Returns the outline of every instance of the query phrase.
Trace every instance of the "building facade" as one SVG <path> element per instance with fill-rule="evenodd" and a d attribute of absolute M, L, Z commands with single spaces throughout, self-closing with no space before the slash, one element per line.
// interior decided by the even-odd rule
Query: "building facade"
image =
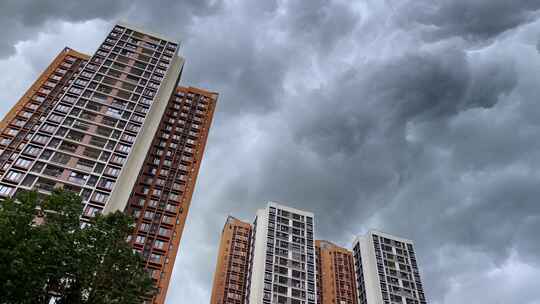
<path fill-rule="evenodd" d="M 194 88 L 178 87 L 168 102 L 165 113 L 162 115 L 158 130 L 153 139 L 145 160 L 137 175 L 135 184 L 126 194 L 130 204 L 126 206 L 115 206 L 111 204 L 107 207 L 113 210 L 125 210 L 135 218 L 136 230 L 131 241 L 135 249 L 139 250 L 147 261 L 146 265 L 159 288 L 155 303 L 164 303 L 166 294 L 190 205 L 208 134 L 217 100 L 218 94 Z M 122 200 L 112 200 L 117 202 Z"/>
<path fill-rule="evenodd" d="M 19 190 L 35 189 L 43 193 L 48 193 L 56 187 L 62 187 L 81 194 L 85 204 L 84 220 L 103 210 L 115 190 L 121 171 L 137 171 L 138 158 L 144 158 L 149 147 L 148 138 L 152 139 L 158 125 L 153 121 L 162 117 L 166 105 L 179 79 L 183 61 L 177 54 L 178 44 L 122 25 L 116 25 L 86 64 L 80 64 L 73 76 L 47 106 L 40 119 L 33 127 L 34 131 L 25 136 L 26 143 L 19 153 L 12 153 L 9 158 L 13 159 L 12 163 L 3 167 L 5 172 L 0 179 L 0 196 L 11 196 Z M 8 127 L 5 132 L 17 138 L 18 132 Z M 25 103 L 23 112 L 35 103 Z M 8 125 L 13 125 L 21 115 L 17 115 Z"/>
<path fill-rule="evenodd" d="M 210 303 L 213 304 L 244 304 L 246 300 L 247 283 L 251 241 L 252 227 L 250 223 L 244 222 L 229 216 L 222 231 L 213 283 L 212 293 Z"/>
<path fill-rule="evenodd" d="M 254 225 L 254 234 L 252 242 L 252 257 L 250 263 L 250 271 L 248 275 L 248 303 L 255 304 L 268 304 L 272 303 L 289 304 L 316 304 L 315 261 L 314 241 L 313 237 L 314 229 L 314 218 L 312 213 L 284 206 L 270 201 L 265 209 L 258 210 Z"/>
<path fill-rule="evenodd" d="M 184 61 L 178 54 L 178 42 L 127 24 L 116 24 L 92 57 L 67 49 L 63 50 L 9 113 L 0 124 L 0 197 L 10 197 L 22 190 L 34 190 L 46 194 L 59 187 L 79 193 L 83 199 L 82 225 L 88 224 L 96 214 L 125 210 L 136 218 L 137 228 L 130 241 L 135 249 L 141 252 L 159 291 L 158 296 L 146 302 L 164 303 L 166 293 L 190 204 L 217 100 L 218 94 L 191 87 L 178 87 Z"/>
<path fill-rule="evenodd" d="M 414 245 L 412 241 L 381 232 L 371 231 L 364 236 L 359 236 L 354 239 L 352 251 L 323 240 L 313 241 L 314 227 L 314 217 L 312 213 L 269 202 L 266 208 L 258 210 L 253 226 L 229 216 L 222 233 L 212 292 L 211 304 L 365 304 L 427 304 L 419 271 Z M 241 242 L 242 246 L 235 247 L 235 227 L 242 227 Z M 250 248 L 245 251 L 245 233 L 248 229 L 252 231 Z M 243 257 L 246 252 L 250 254 L 249 263 Z M 242 257 L 233 259 L 235 255 Z"/>
<path fill-rule="evenodd" d="M 26 144 L 28 144 L 38 130 L 42 121 L 58 102 L 60 98 L 78 75 L 90 57 L 65 47 L 56 57 L 35 82 L 5 116 L 0 123 L 0 176 L 4 175 L 9 168 L 13 166 L 14 170 L 6 182 L 1 182 L 0 195 L 5 196 L 11 195 L 14 191 L 12 179 L 17 180 L 18 173 L 26 172 L 28 165 L 28 161 L 32 161 L 35 157 L 31 156 L 20 160 L 18 158 Z M 33 141 L 39 140 L 39 136 Z M 15 160 L 19 162 L 14 165 Z"/>
<path fill-rule="evenodd" d="M 357 237 L 353 244 L 353 250 L 356 272 L 359 300 L 359 304 L 427 304 L 415 254 L 414 245 L 412 241 L 377 231 L 371 231 L 364 236 Z"/>
<path fill-rule="evenodd" d="M 315 240 L 317 268 L 317 296 L 319 304 L 358 304 L 358 298 L 356 284 L 356 280 L 353 255 L 351 251 L 327 241 L 321 240 Z"/>

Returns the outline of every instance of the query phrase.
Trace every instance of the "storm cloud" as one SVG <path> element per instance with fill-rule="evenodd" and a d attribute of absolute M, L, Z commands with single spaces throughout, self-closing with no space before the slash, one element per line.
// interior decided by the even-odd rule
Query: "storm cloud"
<path fill-rule="evenodd" d="M 313 211 L 316 215 L 316 235 L 348 247 L 354 235 L 375 228 L 415 240 L 430 304 L 477 303 L 540 304 L 540 291 L 536 286 L 540 276 L 540 186 L 540 52 L 540 1 L 527 0 L 414 0 L 223 1 L 162 1 L 71 2 L 65 5 L 52 1 L 10 1 L 0 4 L 0 27 L 9 28 L 0 45 L 0 83 L 1 113 L 5 113 L 37 75 L 64 45 L 92 53 L 115 21 L 124 20 L 179 39 L 187 61 L 181 83 L 220 92 L 220 98 L 168 297 L 168 303 L 208 303 L 221 228 L 228 213 L 251 221 L 256 210 L 270 200 Z"/>

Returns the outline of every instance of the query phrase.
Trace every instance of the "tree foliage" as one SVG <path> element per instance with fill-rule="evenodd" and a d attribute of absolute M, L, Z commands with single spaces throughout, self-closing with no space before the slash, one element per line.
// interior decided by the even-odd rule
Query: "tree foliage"
<path fill-rule="evenodd" d="M 142 257 L 132 249 L 126 241 L 134 226 L 131 218 L 120 212 L 104 216 L 98 215 L 90 226 L 81 227 L 79 219 L 82 210 L 80 197 L 73 193 L 56 189 L 50 196 L 41 197 L 37 192 L 23 192 L 14 199 L 8 199 L 0 202 L 0 304 L 49 303 L 52 295 L 59 304 L 109 303 L 128 304 L 132 303 L 141 304 L 141 297 L 150 295 L 155 291 L 150 276 L 145 272 Z"/>

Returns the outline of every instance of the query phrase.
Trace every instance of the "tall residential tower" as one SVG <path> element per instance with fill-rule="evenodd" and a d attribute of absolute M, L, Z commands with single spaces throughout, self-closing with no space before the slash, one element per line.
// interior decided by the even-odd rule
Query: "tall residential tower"
<path fill-rule="evenodd" d="M 313 213 L 300 210 L 269 202 L 266 208 L 258 210 L 254 225 L 254 236 L 253 241 L 249 291 L 248 297 L 249 303 L 264 304 L 276 303 L 291 304 L 316 304 L 315 265 L 315 256 L 313 235 L 314 231 L 314 222 Z"/>
<path fill-rule="evenodd" d="M 353 248 L 355 264 L 357 275 L 357 284 L 360 304 L 427 304 L 417 263 L 413 242 L 409 240 L 384 233 L 375 231 L 370 231 L 367 235 L 356 238 L 353 244 Z"/>
<path fill-rule="evenodd" d="M 142 253 L 159 291 L 153 302 L 163 304 L 189 207 L 217 100 L 219 94 L 194 88 L 178 87 L 184 61 L 178 54 L 179 42 L 126 24 L 116 24 L 91 57 L 66 48 L 57 57 L 0 123 L 0 197 L 10 197 L 22 190 L 35 190 L 47 194 L 59 187 L 79 193 L 83 199 L 82 223 L 87 225 L 96 214 L 120 210 L 135 215 L 137 227 L 131 241 L 134 248 Z"/>
<path fill-rule="evenodd" d="M 233 217 L 229 216 L 223 228 L 221 238 L 214 277 L 212 293 L 210 303 L 213 304 L 244 304 L 246 298 L 248 269 L 250 254 L 252 228 L 251 224 L 239 220 Z"/>
<path fill-rule="evenodd" d="M 353 255 L 351 251 L 327 241 L 321 240 L 315 240 L 317 267 L 317 292 L 319 304 L 357 304 L 358 300 Z"/>

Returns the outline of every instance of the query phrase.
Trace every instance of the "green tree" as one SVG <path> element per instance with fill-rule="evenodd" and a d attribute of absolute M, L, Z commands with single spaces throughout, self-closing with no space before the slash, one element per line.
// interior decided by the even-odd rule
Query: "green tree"
<path fill-rule="evenodd" d="M 92 225 L 81 228 L 79 217 L 82 211 L 80 197 L 68 191 L 56 190 L 49 196 L 42 197 L 35 192 L 23 192 L 14 199 L 8 199 L 0 202 L 0 304 L 49 303 L 51 296 L 55 297 L 56 303 L 72 303 L 77 304 L 96 303 L 140 304 L 142 297 L 151 295 L 155 292 L 151 278 L 144 270 L 142 257 L 132 249 L 125 239 L 132 233 L 133 225 L 132 219 L 121 212 L 96 217 Z"/>

